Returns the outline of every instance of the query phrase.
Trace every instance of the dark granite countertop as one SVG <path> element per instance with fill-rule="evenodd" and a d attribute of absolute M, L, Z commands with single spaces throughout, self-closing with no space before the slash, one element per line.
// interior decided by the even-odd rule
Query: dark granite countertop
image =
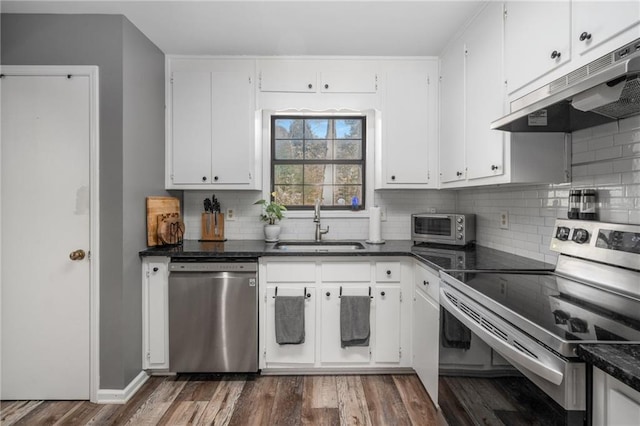
<path fill-rule="evenodd" d="M 326 252 L 283 250 L 274 249 L 274 243 L 267 243 L 262 240 L 229 240 L 225 242 L 202 242 L 195 240 L 185 240 L 181 246 L 161 246 L 149 248 L 138 253 L 141 257 L 156 256 L 167 256 L 173 258 L 212 258 L 216 259 L 235 258 L 255 258 L 267 256 L 346 256 L 350 257 L 369 256 L 410 256 L 420 260 L 428 266 L 436 270 L 461 269 L 490 269 L 494 268 L 553 269 L 553 265 L 526 258 L 501 251 L 480 246 L 473 246 L 462 249 L 455 247 L 415 247 L 412 240 L 388 240 L 383 244 L 374 245 L 361 241 L 365 248 L 361 250 L 351 250 Z"/>
<path fill-rule="evenodd" d="M 599 368 L 605 372 L 636 390 L 640 391 L 640 344 L 585 344 L 583 345 L 578 345 L 577 354 L 583 360 Z"/>

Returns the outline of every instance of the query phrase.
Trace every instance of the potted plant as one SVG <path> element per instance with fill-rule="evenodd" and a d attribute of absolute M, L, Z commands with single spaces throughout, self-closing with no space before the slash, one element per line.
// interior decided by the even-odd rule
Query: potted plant
<path fill-rule="evenodd" d="M 268 202 L 264 199 L 258 200 L 253 204 L 259 204 L 263 206 L 264 210 L 260 217 L 265 223 L 264 230 L 266 242 L 278 242 L 281 229 L 281 226 L 276 223 L 284 217 L 284 212 L 287 210 L 285 206 L 276 200 L 276 192 L 271 192 L 272 201 Z"/>

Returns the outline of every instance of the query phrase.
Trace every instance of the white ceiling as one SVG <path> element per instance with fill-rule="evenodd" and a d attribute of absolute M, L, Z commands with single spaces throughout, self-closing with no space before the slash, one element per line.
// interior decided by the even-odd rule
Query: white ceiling
<path fill-rule="evenodd" d="M 16 0 L 1 2 L 2 13 L 123 14 L 166 54 L 211 55 L 344 55 L 391 56 L 438 55 L 446 44 L 478 10 L 483 2 L 479 0 L 423 0 L 401 1 L 366 0 L 343 1 L 337 0 L 260 0 L 156 1 L 152 0 L 134 1 L 45 1 Z"/>

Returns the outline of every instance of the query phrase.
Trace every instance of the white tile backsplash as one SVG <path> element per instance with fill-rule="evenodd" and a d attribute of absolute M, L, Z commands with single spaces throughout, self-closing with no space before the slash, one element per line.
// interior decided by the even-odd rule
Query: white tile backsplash
<path fill-rule="evenodd" d="M 572 183 L 514 187 L 491 187 L 460 190 L 376 190 L 373 204 L 384 207 L 388 219 L 381 224 L 383 239 L 410 239 L 410 214 L 425 211 L 475 213 L 477 217 L 477 239 L 479 244 L 554 264 L 557 255 L 548 249 L 556 217 L 566 217 L 568 195 L 571 188 L 595 188 L 598 192 L 598 210 L 600 221 L 640 224 L 640 116 L 618 122 L 579 131 L 573 133 Z M 223 209 L 234 208 L 236 220 L 225 222 L 225 236 L 230 239 L 263 239 L 263 224 L 259 219 L 261 207 L 252 204 L 263 196 L 260 191 L 214 191 Z M 324 239 L 366 239 L 368 235 L 368 217 L 335 218 L 323 217 L 322 227 L 330 226 L 330 231 Z M 187 239 L 200 239 L 200 218 L 204 198 L 211 197 L 212 191 L 184 191 L 184 209 Z M 281 222 L 283 239 L 312 239 L 314 235 L 314 224 L 310 218 L 286 218 Z M 510 228 L 506 230 L 499 228 L 499 215 L 500 211 L 509 211 Z"/>

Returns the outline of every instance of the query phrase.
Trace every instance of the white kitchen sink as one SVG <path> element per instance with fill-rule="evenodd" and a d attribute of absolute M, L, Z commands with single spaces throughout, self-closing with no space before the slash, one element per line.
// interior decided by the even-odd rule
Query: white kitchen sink
<path fill-rule="evenodd" d="M 275 244 L 273 248 L 277 250 L 288 251 L 307 251 L 330 252 L 348 251 L 357 250 L 362 250 L 366 247 L 361 243 L 356 241 L 282 241 Z"/>

